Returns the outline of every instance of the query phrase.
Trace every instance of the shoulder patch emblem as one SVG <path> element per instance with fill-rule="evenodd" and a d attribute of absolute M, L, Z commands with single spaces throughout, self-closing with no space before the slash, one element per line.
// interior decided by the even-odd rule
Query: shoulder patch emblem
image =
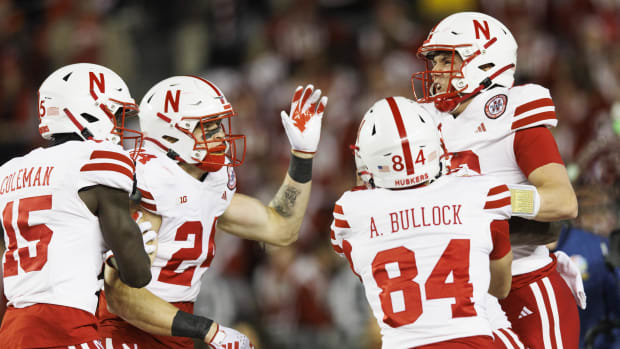
<path fill-rule="evenodd" d="M 507 96 L 504 94 L 500 94 L 493 97 L 487 101 L 484 108 L 486 116 L 491 119 L 495 119 L 501 116 L 505 112 L 507 104 Z"/>
<path fill-rule="evenodd" d="M 227 185 L 230 190 L 232 190 L 236 188 L 236 175 L 232 166 L 228 166 L 227 169 L 228 177 L 228 181 Z"/>

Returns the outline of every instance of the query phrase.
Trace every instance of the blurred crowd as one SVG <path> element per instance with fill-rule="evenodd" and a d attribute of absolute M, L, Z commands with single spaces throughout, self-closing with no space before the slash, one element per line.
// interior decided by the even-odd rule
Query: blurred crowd
<path fill-rule="evenodd" d="M 560 124 L 553 132 L 576 189 L 586 191 L 594 185 L 610 196 L 595 210 L 580 210 L 581 222 L 608 209 L 612 223 L 593 232 L 605 238 L 618 226 L 618 193 L 620 167 L 620 2 L 613 0 L 285 0 L 136 1 L 120 0 L 0 0 L 0 163 L 43 144 L 37 132 L 37 89 L 45 77 L 60 66 L 77 62 L 95 62 L 111 68 L 124 78 L 137 102 L 153 83 L 173 75 L 198 75 L 212 81 L 222 89 L 237 112 L 232 131 L 247 135 L 246 162 L 237 169 L 239 192 L 259 197 L 266 203 L 279 186 L 288 166 L 289 145 L 280 123 L 279 110 L 288 110 L 294 87 L 311 82 L 329 96 L 320 146 L 314 166 L 312 199 L 297 243 L 285 248 L 273 248 L 220 233 L 216 239 L 217 251 L 211 270 L 206 274 L 196 311 L 249 334 L 257 348 L 380 348 L 380 336 L 366 303 L 360 281 L 348 269 L 348 265 L 331 251 L 329 232 L 333 202 L 354 184 L 354 164 L 349 145 L 353 143 L 359 120 L 374 101 L 388 96 L 399 95 L 412 98 L 410 75 L 425 68 L 415 53 L 434 23 L 451 13 L 466 10 L 482 11 L 497 18 L 511 29 L 518 43 L 517 84 L 533 82 L 550 88 Z M 604 198 L 594 195 L 594 205 Z M 596 230 L 584 223 L 583 230 Z"/>

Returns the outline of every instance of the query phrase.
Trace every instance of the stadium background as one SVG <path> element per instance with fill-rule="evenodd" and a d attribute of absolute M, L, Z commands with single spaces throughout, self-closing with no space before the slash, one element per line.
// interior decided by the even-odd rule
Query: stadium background
<path fill-rule="evenodd" d="M 238 113 L 233 130 L 247 135 L 247 161 L 237 170 L 239 191 L 268 202 L 279 186 L 288 165 L 289 145 L 280 123 L 279 111 L 288 109 L 294 86 L 312 83 L 329 96 L 321 142 L 314 166 L 313 194 L 298 242 L 287 248 L 271 248 L 218 233 L 216 258 L 210 271 L 206 274 L 196 311 L 250 334 L 258 348 L 378 348 L 378 333 L 367 307 L 360 283 L 329 246 L 329 225 L 334 201 L 354 183 L 354 166 L 348 145 L 353 143 L 358 122 L 375 100 L 396 94 L 412 98 L 410 75 L 424 68 L 414 53 L 436 21 L 455 11 L 469 10 L 485 12 L 503 21 L 514 34 L 519 45 L 516 83 L 535 82 L 550 88 L 556 106 L 560 125 L 553 130 L 563 158 L 579 192 L 598 188 L 605 198 L 589 200 L 594 215 L 608 209 L 613 216 L 611 224 L 602 228 L 585 227 L 603 235 L 618 227 L 617 209 L 618 191 L 620 169 L 620 3 L 616 0 L 453 0 L 438 1 L 362 0 L 222 0 L 200 1 L 46 0 L 0 0 L 0 163 L 44 144 L 37 132 L 36 90 L 47 75 L 62 65 L 78 62 L 94 62 L 110 67 L 124 78 L 137 102 L 151 85 L 169 76 L 191 74 L 208 78 L 221 88 Z"/>

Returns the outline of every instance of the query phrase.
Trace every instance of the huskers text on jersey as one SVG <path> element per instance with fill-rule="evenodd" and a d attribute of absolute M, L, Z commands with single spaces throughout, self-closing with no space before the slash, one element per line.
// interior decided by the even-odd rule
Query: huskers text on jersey
<path fill-rule="evenodd" d="M 23 168 L 4 177 L 0 183 L 0 195 L 27 187 L 44 186 L 50 186 L 50 177 L 54 166 L 39 166 L 37 167 Z"/>

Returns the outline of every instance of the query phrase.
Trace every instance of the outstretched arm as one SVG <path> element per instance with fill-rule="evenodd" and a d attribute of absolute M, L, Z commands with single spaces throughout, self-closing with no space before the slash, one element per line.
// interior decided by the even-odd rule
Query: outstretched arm
<path fill-rule="evenodd" d="M 296 241 L 310 197 L 312 166 L 312 160 L 317 149 L 320 136 L 320 131 L 323 113 L 327 102 L 327 97 L 321 97 L 321 90 L 315 90 L 311 84 L 304 89 L 300 86 L 296 90 L 292 101 L 290 115 L 285 112 L 281 113 L 282 122 L 292 148 L 290 165 L 286 176 L 280 188 L 267 207 L 255 198 L 236 193 L 232 199 L 230 205 L 218 221 L 218 227 L 228 232 L 243 238 L 261 241 L 280 246 L 288 245 Z"/>
<path fill-rule="evenodd" d="M 243 238 L 261 241 L 279 246 L 286 246 L 296 241 L 310 197 L 311 180 L 304 183 L 294 180 L 291 176 L 290 168 L 280 188 L 267 207 L 257 199 L 241 194 L 234 194 L 230 205 L 218 221 L 218 227 L 230 233 Z M 299 161 L 308 161 L 311 167 L 311 159 L 303 159 L 307 154 L 293 152 L 291 163 Z M 295 157 L 300 157 L 298 161 Z"/>

